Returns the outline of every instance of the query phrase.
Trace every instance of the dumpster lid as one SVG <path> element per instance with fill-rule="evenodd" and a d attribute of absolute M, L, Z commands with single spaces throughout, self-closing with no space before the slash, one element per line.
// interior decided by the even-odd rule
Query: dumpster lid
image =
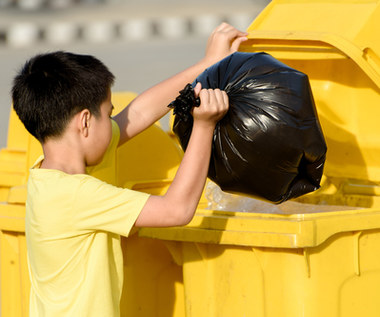
<path fill-rule="evenodd" d="M 380 44 L 376 30 L 380 27 L 380 4 L 379 0 L 367 1 L 345 1 L 337 0 L 323 1 L 273 0 L 252 23 L 247 30 L 251 39 L 289 40 L 302 42 L 320 42 L 336 48 L 355 61 L 368 76 L 380 87 Z"/>

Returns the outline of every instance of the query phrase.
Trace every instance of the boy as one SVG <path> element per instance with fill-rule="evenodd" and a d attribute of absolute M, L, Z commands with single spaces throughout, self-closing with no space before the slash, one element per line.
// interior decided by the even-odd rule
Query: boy
<path fill-rule="evenodd" d="M 195 94 L 200 96 L 201 105 L 193 110 L 194 124 L 188 147 L 172 184 L 164 196 L 155 196 L 115 187 L 86 174 L 87 168 L 111 160 L 116 148 L 148 127 L 168 112 L 167 106 L 187 83 L 193 81 L 204 69 L 238 49 L 240 43 L 246 39 L 245 34 L 224 23 L 217 28 L 210 36 L 204 58 L 197 64 L 142 93 L 112 120 L 111 87 L 115 78 L 102 63 L 93 57 L 61 52 L 38 55 L 27 62 L 15 79 L 12 93 L 14 108 L 27 130 L 41 142 L 44 156 L 38 160 L 30 171 L 26 209 L 26 232 L 29 270 L 31 279 L 30 316 L 120 316 L 119 308 L 122 285 L 122 257 L 120 243 L 120 235 L 128 236 L 132 227 L 157 227 L 185 225 L 193 218 L 207 175 L 213 132 L 216 122 L 221 119 L 228 109 L 228 99 L 226 93 L 219 90 L 201 90 L 200 84 L 195 87 Z"/>

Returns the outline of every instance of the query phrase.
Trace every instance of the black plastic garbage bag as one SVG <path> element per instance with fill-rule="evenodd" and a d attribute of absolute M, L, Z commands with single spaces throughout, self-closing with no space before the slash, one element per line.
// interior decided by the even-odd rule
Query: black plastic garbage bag
<path fill-rule="evenodd" d="M 193 106 L 197 106 L 193 90 L 197 82 L 201 82 L 203 88 L 220 88 L 228 94 L 230 107 L 226 115 L 215 127 L 208 177 L 221 187 L 223 191 L 256 197 L 278 203 L 313 191 L 319 188 L 327 149 L 318 119 L 308 78 L 305 74 L 291 68 L 265 53 L 248 53 L 236 52 L 204 71 L 194 82 L 181 92 L 179 97 L 168 106 L 174 108 L 175 117 L 173 129 L 185 151 L 192 129 L 193 120 L 190 111 Z"/>

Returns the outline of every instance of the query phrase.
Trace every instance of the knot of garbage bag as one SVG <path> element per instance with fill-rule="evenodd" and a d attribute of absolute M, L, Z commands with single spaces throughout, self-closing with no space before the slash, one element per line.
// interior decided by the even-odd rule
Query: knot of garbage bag
<path fill-rule="evenodd" d="M 200 104 L 200 99 L 199 97 L 195 98 L 194 90 L 191 84 L 187 84 L 184 89 L 179 92 L 179 96 L 172 102 L 170 103 L 168 107 L 174 109 L 172 114 L 180 116 L 182 120 L 186 122 L 190 119 L 192 118 L 191 115 L 191 111 L 193 107 L 198 107 Z"/>

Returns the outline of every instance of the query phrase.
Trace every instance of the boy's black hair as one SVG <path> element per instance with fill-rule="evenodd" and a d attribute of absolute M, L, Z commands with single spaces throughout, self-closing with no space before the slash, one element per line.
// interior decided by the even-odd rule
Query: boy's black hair
<path fill-rule="evenodd" d="M 12 91 L 13 107 L 28 131 L 41 142 L 45 142 L 47 138 L 61 136 L 67 124 L 74 115 L 87 108 L 94 116 L 99 116 L 101 103 L 106 100 L 110 88 L 114 81 L 114 76 L 102 62 L 92 56 L 75 54 L 61 51 L 37 55 L 26 62 L 14 79 Z"/>

